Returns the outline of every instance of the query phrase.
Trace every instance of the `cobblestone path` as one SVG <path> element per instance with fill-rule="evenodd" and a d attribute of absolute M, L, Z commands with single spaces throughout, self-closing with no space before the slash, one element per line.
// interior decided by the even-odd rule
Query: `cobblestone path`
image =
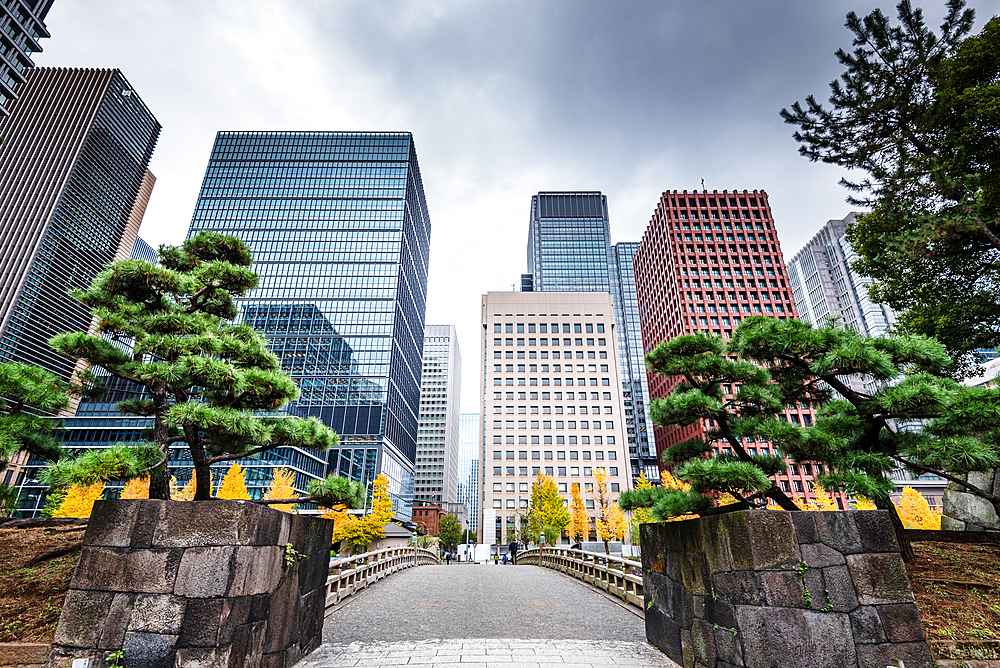
<path fill-rule="evenodd" d="M 644 622 L 634 613 L 582 584 L 553 571 L 533 566 L 500 566 L 477 564 L 453 564 L 449 566 L 425 566 L 399 572 L 361 592 L 326 619 L 323 646 L 299 664 L 296 668 L 386 668 L 421 664 L 421 668 L 553 668 L 557 665 L 575 668 L 676 668 L 676 664 L 645 641 Z"/>

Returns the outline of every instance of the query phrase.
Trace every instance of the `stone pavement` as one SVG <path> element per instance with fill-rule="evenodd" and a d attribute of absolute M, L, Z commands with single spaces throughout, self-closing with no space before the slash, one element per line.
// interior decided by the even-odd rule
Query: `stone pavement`
<path fill-rule="evenodd" d="M 326 620 L 323 646 L 299 664 L 296 668 L 389 668 L 421 664 L 421 668 L 449 664 L 447 668 L 583 668 L 677 668 L 676 664 L 645 641 L 644 622 L 636 613 L 576 581 L 551 570 L 532 566 L 454 565 L 424 566 L 399 572 L 352 597 Z"/>

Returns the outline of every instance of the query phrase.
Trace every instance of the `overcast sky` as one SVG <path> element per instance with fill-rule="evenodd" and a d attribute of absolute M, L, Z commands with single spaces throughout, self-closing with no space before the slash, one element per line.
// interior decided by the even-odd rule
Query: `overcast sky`
<path fill-rule="evenodd" d="M 812 92 L 825 100 L 829 82 L 842 72 L 833 51 L 851 44 L 844 20 L 848 10 L 866 14 L 877 6 L 894 16 L 894 3 L 873 0 L 611 1 L 474 1 L 166 0 L 56 0 L 46 20 L 52 36 L 35 59 L 39 66 L 120 68 L 163 127 L 150 167 L 158 179 L 140 233 L 152 245 L 179 243 L 185 235 L 217 130 L 392 130 L 413 132 L 432 224 L 427 324 L 456 324 L 464 360 L 462 411 L 479 412 L 480 294 L 510 288 L 525 270 L 530 196 L 541 190 L 600 190 L 608 196 L 613 241 L 639 240 L 663 190 L 701 188 L 767 190 L 785 257 L 789 258 L 828 220 L 849 213 L 838 170 L 804 160 L 777 112 Z M 914 1 L 939 25 L 945 2 Z M 977 32 L 996 9 L 995 2 L 977 1 Z"/>

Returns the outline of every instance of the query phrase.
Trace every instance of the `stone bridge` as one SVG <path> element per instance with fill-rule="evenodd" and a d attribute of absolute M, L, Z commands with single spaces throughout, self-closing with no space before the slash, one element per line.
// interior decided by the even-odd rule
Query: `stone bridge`
<path fill-rule="evenodd" d="M 677 665 L 647 642 L 641 610 L 616 599 L 595 587 L 550 569 L 529 565 L 506 565 L 455 563 L 408 568 L 342 601 L 327 615 L 322 646 L 297 665 L 302 668 L 365 668 L 421 665 L 425 668 L 545 668 L 556 665 L 578 668 L 673 668 Z"/>

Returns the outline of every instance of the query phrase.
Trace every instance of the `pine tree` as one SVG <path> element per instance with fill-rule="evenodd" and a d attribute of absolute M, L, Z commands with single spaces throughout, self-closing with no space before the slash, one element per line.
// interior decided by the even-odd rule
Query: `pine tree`
<path fill-rule="evenodd" d="M 598 538 L 604 542 L 606 553 L 610 554 L 609 541 L 622 540 L 627 529 L 627 520 L 618 503 L 612 499 L 608 490 L 607 475 L 602 467 L 594 468 L 594 476 L 596 481 L 593 492 L 597 514 L 594 521 Z"/>
<path fill-rule="evenodd" d="M 800 321 L 781 322 L 772 318 L 750 317 L 735 331 L 730 348 L 737 354 L 766 366 L 785 403 L 808 401 L 820 406 L 815 425 L 809 428 L 781 422 L 781 448 L 797 461 L 816 461 L 827 465 L 827 471 L 816 479 L 824 488 L 870 498 L 879 509 L 890 511 L 906 560 L 914 557 L 890 495 L 896 489 L 890 473 L 901 467 L 919 475 L 932 473 L 989 502 L 1000 514 L 1000 497 L 976 485 L 977 477 L 967 475 L 1000 466 L 1000 393 L 986 388 L 962 386 L 947 376 L 950 361 L 942 344 L 918 335 L 889 335 L 874 339 L 832 324 L 819 328 Z M 881 386 L 875 391 L 859 390 L 844 381 L 849 376 L 867 377 Z M 923 421 L 920 430 L 899 429 L 899 423 Z"/>
<path fill-rule="evenodd" d="M 68 392 L 72 389 L 53 374 L 39 367 L 17 363 L 1 363 L 0 368 L 0 478 L 12 458 L 20 451 L 26 452 L 35 457 L 55 462 L 64 452 L 52 432 L 62 427 L 60 423 L 47 418 L 43 414 L 53 414 L 65 409 L 69 404 Z M 16 489 L 0 482 L 0 514 L 11 515 L 16 508 L 18 499 Z"/>
<path fill-rule="evenodd" d="M 149 499 L 149 480 L 148 475 L 140 478 L 134 478 L 128 481 L 121 492 L 120 499 Z"/>
<path fill-rule="evenodd" d="M 571 519 L 568 529 L 569 538 L 571 542 L 581 542 L 587 540 L 590 532 L 591 520 L 581 495 L 580 483 L 573 483 L 572 486 L 570 511 Z"/>
<path fill-rule="evenodd" d="M 58 335 L 49 342 L 60 352 L 106 370 L 111 377 L 143 386 L 144 394 L 118 403 L 121 413 L 152 418 L 147 443 L 128 447 L 129 461 L 119 461 L 120 468 L 95 466 L 107 456 L 107 449 L 97 450 L 89 460 L 81 458 L 63 470 L 63 479 L 72 482 L 93 482 L 95 468 L 102 469 L 100 480 L 125 479 L 149 473 L 151 498 L 169 499 L 168 459 L 171 446 L 187 444 L 197 476 L 195 501 L 211 498 L 210 466 L 289 446 L 323 451 L 339 443 L 336 434 L 315 418 L 301 419 L 278 412 L 298 395 L 298 389 L 267 345 L 266 339 L 247 325 L 229 323 L 238 316 L 233 300 L 258 287 L 258 276 L 251 271 L 251 253 L 240 239 L 204 231 L 178 247 L 161 247 L 159 266 L 137 259 L 115 262 L 98 276 L 87 291 L 74 291 L 73 296 L 92 310 L 99 324 L 96 335 L 79 332 Z M 333 502 L 333 498 L 320 499 L 324 481 L 312 481 L 309 500 Z M 94 389 L 99 389 L 99 377 L 93 374 L 86 379 Z"/>
<path fill-rule="evenodd" d="M 238 462 L 232 462 L 223 479 L 217 494 L 217 498 L 221 499 L 236 500 L 251 500 L 246 486 L 244 470 Z"/>
<path fill-rule="evenodd" d="M 294 485 L 295 472 L 286 468 L 276 468 L 272 470 L 272 478 L 268 489 L 264 496 L 265 500 L 272 500 L 292 498 L 296 496 Z M 284 512 L 294 513 L 298 505 L 289 503 L 287 504 L 276 504 L 271 507 Z"/>
<path fill-rule="evenodd" d="M 1000 244 L 1000 112 L 1000 18 L 994 17 L 979 35 L 969 37 L 975 14 L 962 0 L 950 0 L 939 34 L 928 27 L 920 10 L 904 0 L 897 5 L 899 22 L 895 26 L 878 8 L 863 18 L 851 11 L 845 24 L 854 35 L 853 51 L 838 50 L 836 56 L 846 71 L 832 84 L 828 105 L 811 97 L 780 112 L 786 122 L 799 127 L 793 136 L 800 144 L 799 152 L 810 160 L 834 164 L 865 175 L 860 181 L 840 181 L 851 191 L 849 201 L 869 211 L 848 228 L 848 239 L 860 258 L 851 268 L 876 280 L 869 290 L 872 301 L 887 303 L 899 313 L 894 330 L 936 336 L 967 371 L 976 363 L 976 349 L 995 348 L 1000 340 L 1000 269 L 995 260 Z"/>
<path fill-rule="evenodd" d="M 92 512 L 94 503 L 104 497 L 104 486 L 101 482 L 90 485 L 70 485 L 61 504 L 56 512 L 51 515 L 56 518 L 89 518 Z"/>

